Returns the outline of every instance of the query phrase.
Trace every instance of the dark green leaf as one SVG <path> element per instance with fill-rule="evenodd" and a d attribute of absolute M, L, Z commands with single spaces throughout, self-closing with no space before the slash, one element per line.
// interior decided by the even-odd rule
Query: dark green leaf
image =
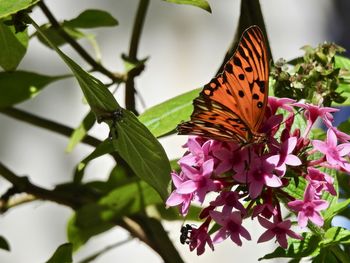
<path fill-rule="evenodd" d="M 17 71 L 13 72 L 0 72 L 0 93 L 2 94 L 0 97 L 0 108 L 8 107 L 34 97 L 45 87 L 52 82 L 66 77 L 68 76 L 50 76 L 40 75 L 36 73 L 21 71 Z"/>
<path fill-rule="evenodd" d="M 169 221 L 182 220 L 183 220 L 183 216 L 179 213 L 179 209 L 174 207 L 166 208 L 165 207 L 164 203 L 157 205 L 157 211 L 161 216 L 161 218 Z M 186 216 L 186 220 L 191 221 L 201 221 L 198 217 L 203 208 L 195 206 L 192 205 L 189 210 L 189 212 Z"/>
<path fill-rule="evenodd" d="M 6 26 L 0 19 L 0 65 L 4 70 L 8 71 L 15 70 L 25 54 L 27 49 L 29 37 L 26 29 L 22 32 L 15 33 L 15 29 L 14 26 Z"/>
<path fill-rule="evenodd" d="M 341 227 L 333 227 L 329 229 L 328 229 L 325 234 L 324 237 L 321 242 L 322 246 L 327 246 L 337 244 L 350 244 L 350 230 L 345 229 Z"/>
<path fill-rule="evenodd" d="M 164 1 L 177 4 L 182 4 L 195 6 L 203 9 L 211 13 L 211 8 L 209 4 L 206 0 L 164 0 Z"/>
<path fill-rule="evenodd" d="M 117 138 L 113 140 L 113 144 L 120 155 L 128 164 L 137 176 L 144 180 L 157 190 L 157 191 L 164 200 L 167 198 L 168 194 L 167 188 L 170 180 L 170 168 L 169 161 L 164 150 L 160 144 L 143 124 L 139 122 L 135 115 L 129 111 L 123 110 L 123 116 L 121 121 L 117 122 Z"/>
<path fill-rule="evenodd" d="M 0 249 L 1 249 L 5 250 L 10 251 L 10 247 L 6 239 L 2 236 L 0 236 Z"/>
<path fill-rule="evenodd" d="M 346 133 L 350 134 L 350 118 L 340 124 L 338 127 L 339 130 Z"/>
<path fill-rule="evenodd" d="M 72 244 L 70 243 L 66 243 L 61 245 L 60 245 L 52 256 L 46 263 L 69 263 L 73 262 L 72 255 Z"/>
<path fill-rule="evenodd" d="M 267 254 L 263 257 L 258 260 L 265 259 L 269 259 L 281 257 L 288 258 L 300 258 L 305 257 L 310 255 L 318 248 L 318 244 L 320 240 L 320 238 L 314 235 L 308 234 L 304 233 L 306 234 L 303 234 L 304 240 L 289 239 L 289 245 L 287 249 L 286 250 L 280 247 L 276 248 L 274 252 Z"/>
<path fill-rule="evenodd" d="M 113 95 L 102 82 L 85 71 L 77 64 L 71 59 L 67 56 L 53 43 L 47 38 L 45 34 L 38 25 L 37 26 L 33 20 L 32 22 L 34 26 L 38 32 L 50 45 L 59 55 L 71 70 L 75 76 L 84 94 L 86 99 L 95 115 L 97 120 L 102 120 L 107 117 L 105 115 L 110 115 L 114 112 L 120 107 L 115 99 Z"/>
<path fill-rule="evenodd" d="M 150 130 L 155 137 L 158 137 L 168 133 L 176 129 L 176 126 L 183 121 L 189 120 L 191 114 L 193 110 L 193 106 L 192 104 L 193 100 L 199 95 L 200 89 L 195 89 L 195 90 L 185 93 L 162 103 L 148 109 L 143 114 L 139 116 L 139 120 Z"/>
<path fill-rule="evenodd" d="M 74 131 L 71 136 L 68 144 L 66 148 L 66 152 L 71 152 L 77 144 L 81 142 L 85 137 L 86 136 L 88 131 L 92 128 L 95 123 L 95 116 L 92 111 L 88 111 L 90 112 L 85 116 L 83 120 L 80 124 Z"/>
<path fill-rule="evenodd" d="M 89 9 L 91 10 L 86 10 L 83 12 L 77 17 L 73 19 L 68 21 L 64 21 L 63 25 L 75 28 L 88 28 L 103 27 L 107 27 L 114 26 L 118 25 L 118 21 L 109 14 L 108 12 L 101 10 Z"/>
<path fill-rule="evenodd" d="M 17 12 L 28 8 L 40 1 L 38 0 L 0 0 L 0 19 L 8 17 L 10 15 L 17 13 Z"/>

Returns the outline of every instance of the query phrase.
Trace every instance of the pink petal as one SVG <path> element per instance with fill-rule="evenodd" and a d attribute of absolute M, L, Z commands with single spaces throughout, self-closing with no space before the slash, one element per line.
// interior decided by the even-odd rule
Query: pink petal
<path fill-rule="evenodd" d="M 287 154 L 289 154 L 293 151 L 295 147 L 297 142 L 297 138 L 295 137 L 291 137 L 287 140 L 288 142 L 288 147 Z"/>
<path fill-rule="evenodd" d="M 327 208 L 329 204 L 327 201 L 323 200 L 316 200 L 314 201 L 313 202 L 314 206 L 315 205 L 314 209 L 317 211 L 323 210 Z"/>
<path fill-rule="evenodd" d="M 217 211 L 210 211 L 209 213 L 213 220 L 219 224 L 219 225 L 224 226 L 226 224 L 226 220 L 222 213 L 221 213 Z"/>
<path fill-rule="evenodd" d="M 280 178 L 273 174 L 268 174 L 270 175 L 266 175 L 264 176 L 265 182 L 265 184 L 270 187 L 278 187 L 282 186 L 282 182 Z"/>
<path fill-rule="evenodd" d="M 171 206 L 176 206 L 182 203 L 183 201 L 183 200 L 182 196 L 177 193 L 175 191 L 171 193 L 166 202 L 166 206 L 170 207 Z"/>
<path fill-rule="evenodd" d="M 285 234 L 278 234 L 276 237 L 277 241 L 282 248 L 286 249 L 288 246 L 288 244 L 287 239 Z"/>
<path fill-rule="evenodd" d="M 210 159 L 205 162 L 204 162 L 202 166 L 203 170 L 203 176 L 208 177 L 210 176 L 213 171 L 214 165 L 214 160 L 212 159 Z"/>
<path fill-rule="evenodd" d="M 286 233 L 287 235 L 295 239 L 299 239 L 302 240 L 303 238 L 302 236 L 298 234 L 291 230 L 287 230 Z"/>
<path fill-rule="evenodd" d="M 260 216 L 258 218 L 259 223 L 265 228 L 270 229 L 274 227 L 274 224 L 266 219 Z"/>
<path fill-rule="evenodd" d="M 247 240 L 251 240 L 251 237 L 248 231 L 242 226 L 241 227 L 239 233 L 239 234 Z"/>
<path fill-rule="evenodd" d="M 266 160 L 267 162 L 276 166 L 278 166 L 279 161 L 280 159 L 280 155 L 275 155 L 268 157 Z"/>
<path fill-rule="evenodd" d="M 300 200 L 294 200 L 296 201 L 292 201 L 288 203 L 288 206 L 292 209 L 296 211 L 301 211 L 303 207 L 304 203 L 304 201 Z"/>
<path fill-rule="evenodd" d="M 286 159 L 285 162 L 287 165 L 296 166 L 301 165 L 302 163 L 298 157 L 294 155 L 290 154 L 289 154 Z"/>
<path fill-rule="evenodd" d="M 231 240 L 239 246 L 242 246 L 242 242 L 238 233 L 236 232 L 230 234 L 232 235 L 230 236 Z"/>
<path fill-rule="evenodd" d="M 197 188 L 197 184 L 191 180 L 189 180 L 182 183 L 180 187 L 176 189 L 176 192 L 180 194 L 189 194 L 194 192 Z"/>
<path fill-rule="evenodd" d="M 341 144 L 337 146 L 337 150 L 339 151 L 339 155 L 341 156 L 348 155 L 346 154 L 350 153 L 350 143 L 344 143 L 342 144 Z"/>
<path fill-rule="evenodd" d="M 337 138 L 335 133 L 332 129 L 328 129 L 327 132 L 327 138 L 326 140 L 328 147 L 336 147 L 337 143 Z"/>
<path fill-rule="evenodd" d="M 219 243 L 225 240 L 226 238 L 227 240 L 228 234 L 226 230 L 226 228 L 221 228 L 214 237 L 213 239 L 213 243 Z"/>
<path fill-rule="evenodd" d="M 321 216 L 318 212 L 314 212 L 312 216 L 308 218 L 313 222 L 313 223 L 319 226 L 322 226 L 324 222 L 323 218 Z"/>
<path fill-rule="evenodd" d="M 312 144 L 316 150 L 317 150 L 323 153 L 326 153 L 328 149 L 328 145 L 325 143 L 319 140 L 312 140 Z"/>
<path fill-rule="evenodd" d="M 255 182 L 254 183 L 250 183 L 249 188 L 249 193 L 251 198 L 254 199 L 260 194 L 263 188 L 263 183 Z"/>
<path fill-rule="evenodd" d="M 303 228 L 306 227 L 308 220 L 308 219 L 303 212 L 299 212 L 298 215 L 298 222 L 299 226 Z"/>

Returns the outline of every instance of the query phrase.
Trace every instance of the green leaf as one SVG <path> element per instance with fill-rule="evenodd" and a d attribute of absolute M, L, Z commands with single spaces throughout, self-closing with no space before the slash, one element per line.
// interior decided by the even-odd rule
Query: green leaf
<path fill-rule="evenodd" d="M 86 136 L 88 131 L 92 128 L 95 123 L 95 117 L 92 111 L 88 111 L 90 112 L 85 116 L 83 120 L 77 128 L 75 129 L 70 137 L 69 142 L 66 148 L 66 152 L 71 152 L 77 144 L 81 142 L 85 137 Z"/>
<path fill-rule="evenodd" d="M 129 111 L 123 110 L 123 115 L 122 120 L 117 122 L 117 138 L 112 140 L 115 148 L 123 159 L 127 162 L 135 174 L 155 188 L 160 195 L 165 200 L 168 195 L 167 187 L 168 188 L 170 177 L 170 164 L 165 152 L 161 145 L 158 141 L 143 124 L 139 122 L 135 115 Z"/>
<path fill-rule="evenodd" d="M 170 3 L 181 4 L 190 5 L 198 7 L 203 9 L 209 12 L 210 13 L 212 12 L 209 3 L 205 0 L 163 0 Z"/>
<path fill-rule="evenodd" d="M 148 109 L 143 114 L 139 116 L 139 120 L 150 130 L 155 137 L 158 137 L 166 134 L 176 129 L 176 127 L 180 122 L 184 121 L 189 120 L 191 114 L 193 110 L 193 100 L 199 95 L 200 89 L 196 89 L 194 90 L 180 95 Z"/>
<path fill-rule="evenodd" d="M 0 65 L 4 70 L 8 71 L 15 70 L 25 54 L 27 49 L 29 39 L 27 29 L 22 32 L 15 33 L 15 29 L 14 26 L 6 26 L 0 19 Z"/>
<path fill-rule="evenodd" d="M 52 256 L 46 263 L 69 263 L 73 262 L 72 255 L 72 244 L 70 243 L 66 243 L 59 246 Z"/>
<path fill-rule="evenodd" d="M 34 97 L 44 88 L 50 83 L 67 77 L 68 76 L 49 76 L 41 75 L 36 73 L 23 71 L 17 71 L 13 72 L 0 72 L 0 93 L 2 94 L 0 97 L 0 108 L 8 107 Z"/>
<path fill-rule="evenodd" d="M 287 249 L 286 250 L 280 247 L 276 248 L 272 253 L 267 254 L 263 257 L 259 259 L 259 261 L 263 259 L 269 259 L 281 257 L 286 258 L 296 258 L 300 259 L 304 257 L 310 256 L 318 247 L 318 244 L 320 240 L 320 238 L 316 236 L 309 233 L 305 233 L 303 234 L 304 240 L 289 239 L 289 245 Z"/>
<path fill-rule="evenodd" d="M 71 59 L 67 56 L 47 38 L 45 34 L 37 24 L 32 20 L 31 21 L 34 26 L 38 32 L 50 45 L 58 54 L 71 70 L 75 76 L 84 94 L 87 101 L 95 115 L 97 120 L 102 120 L 112 114 L 120 107 L 115 99 L 113 95 L 102 82 L 85 71 L 77 64 Z"/>
<path fill-rule="evenodd" d="M 335 67 L 338 68 L 350 70 L 350 59 L 346 57 L 337 55 L 335 57 Z"/>
<path fill-rule="evenodd" d="M 339 124 L 338 128 L 339 130 L 348 134 L 350 133 L 350 118 L 347 119 L 347 120 Z"/>
<path fill-rule="evenodd" d="M 1 249 L 5 250 L 10 251 L 10 247 L 6 239 L 2 236 L 0 236 L 0 249 Z"/>
<path fill-rule="evenodd" d="M 0 0 L 0 19 L 7 17 L 18 12 L 19 11 L 24 10 L 36 4 L 40 0 Z"/>
<path fill-rule="evenodd" d="M 327 230 L 321 242 L 322 246 L 327 246 L 337 244 L 350 244 L 350 230 L 345 229 L 341 227 L 332 227 Z"/>
<path fill-rule="evenodd" d="M 118 25 L 118 21 L 114 18 L 107 12 L 102 10 L 90 9 L 83 12 L 77 17 L 73 19 L 68 21 L 64 21 L 63 25 L 75 28 L 88 28 L 105 27 L 109 27 Z"/>
<path fill-rule="evenodd" d="M 90 203 L 77 210 L 75 214 L 68 224 L 68 229 L 67 227 L 69 241 L 73 243 L 74 250 L 76 250 L 87 242 L 91 237 L 106 231 L 113 227 L 119 219 L 125 216 L 135 214 L 145 209 L 147 206 L 155 204 L 163 203 L 156 191 L 146 183 L 141 181 L 131 182 L 125 185 L 116 188 L 103 197 L 96 203 Z"/>

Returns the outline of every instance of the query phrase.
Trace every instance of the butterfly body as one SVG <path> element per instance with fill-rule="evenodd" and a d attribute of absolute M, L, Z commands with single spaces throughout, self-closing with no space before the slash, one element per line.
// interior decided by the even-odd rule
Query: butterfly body
<path fill-rule="evenodd" d="M 178 127 L 179 134 L 198 135 L 207 138 L 223 141 L 232 141 L 244 144 L 249 144 L 255 142 L 262 142 L 266 136 L 260 131 L 260 127 L 264 119 L 268 96 L 268 78 L 269 72 L 266 45 L 261 30 L 256 26 L 252 26 L 245 31 L 242 36 L 237 49 L 233 56 L 226 64 L 223 72 L 206 84 L 200 94 L 193 102 L 194 108 L 190 121 L 182 123 Z"/>

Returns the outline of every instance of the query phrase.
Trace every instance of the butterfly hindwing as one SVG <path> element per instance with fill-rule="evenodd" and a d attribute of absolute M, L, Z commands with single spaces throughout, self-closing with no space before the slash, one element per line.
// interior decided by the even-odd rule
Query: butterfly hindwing
<path fill-rule="evenodd" d="M 230 140 L 244 143 L 252 139 L 256 133 L 257 134 L 264 117 L 268 94 L 268 63 L 266 47 L 263 35 L 260 29 L 256 26 L 252 26 L 245 31 L 242 36 L 235 53 L 225 66 L 224 71 L 205 85 L 198 98 L 194 100 L 194 109 L 190 121 L 180 124 L 178 128 L 180 134 L 192 134 L 225 141 Z"/>

